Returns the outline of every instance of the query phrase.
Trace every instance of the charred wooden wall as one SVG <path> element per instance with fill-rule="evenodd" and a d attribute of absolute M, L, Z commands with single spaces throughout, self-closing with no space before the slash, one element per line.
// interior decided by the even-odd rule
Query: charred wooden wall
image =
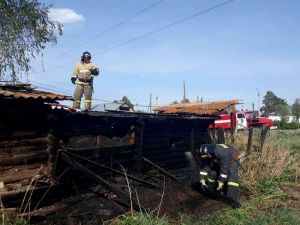
<path fill-rule="evenodd" d="M 65 145 L 63 147 L 84 157 L 92 158 L 103 163 L 120 164 L 128 168 L 135 169 L 142 172 L 142 162 L 141 158 L 144 157 L 167 169 L 175 169 L 185 167 L 191 164 L 191 160 L 190 156 L 192 151 L 200 147 L 200 145 L 209 141 L 207 129 L 211 119 L 198 119 L 182 118 L 174 116 L 170 116 L 135 114 L 107 114 L 93 112 L 95 113 L 77 114 L 70 115 L 63 119 L 63 125 L 61 129 L 61 135 Z"/>
<path fill-rule="evenodd" d="M 48 133 L 51 122 L 50 111 L 52 109 L 41 101 L 34 101 L 17 99 L 19 100 L 1 100 L 0 103 L 1 107 L 0 112 L 0 182 L 4 182 L 6 188 L 9 188 L 10 184 L 21 181 L 27 184 L 37 171 L 42 165 L 46 166 L 49 158 Z"/>
<path fill-rule="evenodd" d="M 0 193 L 5 207 L 15 207 L 20 204 L 26 194 L 26 190 L 34 178 L 36 182 L 34 188 L 42 192 L 36 191 L 37 199 L 45 192 L 53 180 L 60 178 L 60 183 L 51 189 L 52 197 L 63 196 L 59 187 L 62 185 L 67 187 L 71 184 L 69 179 L 86 179 L 78 174 L 74 177 L 71 173 L 61 178 L 60 177 L 67 167 L 66 163 L 58 157 L 61 151 L 68 151 L 78 156 L 112 168 L 124 167 L 131 173 L 141 173 L 148 169 L 143 161 L 143 156 L 166 170 L 182 168 L 191 165 L 190 155 L 192 150 L 199 148 L 201 144 L 208 141 L 207 128 L 212 119 L 194 119 L 183 117 L 147 114 L 102 113 L 98 112 L 76 113 L 59 110 L 53 110 L 41 100 L 28 100 L 15 99 L 13 100 L 0 100 L 0 181 L 5 186 L 0 188 Z M 112 176 L 112 174 L 99 170 L 96 172 Z M 85 166 L 95 169 L 91 164 Z M 12 196 L 20 196 L 17 200 Z"/>
<path fill-rule="evenodd" d="M 193 119 L 193 120 L 181 118 L 142 118 L 137 126 L 136 142 L 136 150 L 139 154 L 156 163 L 163 168 L 172 169 L 178 169 L 190 165 L 190 156 L 192 151 L 200 147 L 200 145 L 207 142 L 208 136 L 207 129 L 209 120 L 202 120 Z"/>

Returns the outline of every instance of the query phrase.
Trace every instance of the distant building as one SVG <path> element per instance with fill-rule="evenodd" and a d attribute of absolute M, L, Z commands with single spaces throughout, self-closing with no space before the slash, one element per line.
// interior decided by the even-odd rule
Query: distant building
<path fill-rule="evenodd" d="M 134 112 L 134 110 L 132 106 L 131 108 L 128 104 L 124 103 L 117 103 L 114 102 L 110 103 L 105 103 L 96 105 L 92 107 L 92 111 L 97 111 L 101 112 L 110 111 L 123 111 Z"/>
<path fill-rule="evenodd" d="M 300 117 L 297 122 L 297 119 L 295 116 L 286 116 L 282 118 L 288 123 L 296 122 L 296 123 L 300 123 Z"/>
<path fill-rule="evenodd" d="M 281 119 L 282 119 L 280 115 L 276 113 L 269 113 L 266 117 L 272 120 L 273 121 L 281 121 Z"/>

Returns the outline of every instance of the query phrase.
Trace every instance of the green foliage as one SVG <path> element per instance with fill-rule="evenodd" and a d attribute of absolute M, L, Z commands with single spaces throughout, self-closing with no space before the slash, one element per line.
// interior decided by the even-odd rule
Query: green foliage
<path fill-rule="evenodd" d="M 160 218 L 152 214 L 142 213 L 138 213 L 138 214 L 131 216 L 133 215 L 126 215 L 119 218 L 118 218 L 111 223 L 109 224 L 116 225 L 169 225 L 167 218 Z"/>
<path fill-rule="evenodd" d="M 19 219 L 15 218 L 15 219 L 8 217 L 5 216 L 2 220 L 1 223 L 1 225 L 28 225 L 27 221 L 26 221 L 23 219 Z"/>
<path fill-rule="evenodd" d="M 246 205 L 241 208 L 237 209 L 227 209 L 219 211 L 214 215 L 210 218 L 199 223 L 199 225 L 214 225 L 218 224 L 227 225 L 235 225 L 250 224 L 251 220 L 251 215 L 252 207 L 248 205 Z"/>
<path fill-rule="evenodd" d="M 200 224 L 200 221 L 197 221 L 189 216 L 190 215 L 182 214 L 180 216 L 180 225 L 195 225 Z"/>
<path fill-rule="evenodd" d="M 294 152 L 298 152 L 300 157 L 300 130 L 295 130 L 291 131 L 288 131 L 288 136 L 290 143 L 291 147 L 291 151 Z M 285 132 L 287 132 L 286 130 Z"/>
<path fill-rule="evenodd" d="M 256 185 L 260 193 L 266 195 L 275 195 L 279 194 L 280 196 L 280 193 L 278 193 L 278 188 L 280 184 L 285 183 L 294 183 L 296 182 L 295 177 L 296 172 L 295 169 L 291 168 L 285 168 L 285 169 L 280 177 L 271 177 L 268 179 L 260 179 L 253 185 Z"/>
<path fill-rule="evenodd" d="M 275 106 L 275 108 L 274 112 L 275 112 L 282 116 L 286 116 L 290 114 L 288 105 L 286 104 L 281 104 L 281 103 Z"/>
<path fill-rule="evenodd" d="M 270 225 L 268 224 L 277 225 L 287 224 L 292 225 L 296 225 L 300 224 L 300 217 L 294 212 L 290 209 L 286 208 L 278 208 L 273 212 L 269 212 L 265 214 L 261 214 L 250 223 L 247 224 L 264 225 Z"/>
<path fill-rule="evenodd" d="M 125 103 L 131 108 L 133 108 L 133 104 L 131 102 L 128 98 L 127 96 L 123 96 L 120 102 Z"/>
<path fill-rule="evenodd" d="M 295 225 L 300 224 L 300 219 L 294 211 L 290 209 L 284 207 L 282 208 L 278 208 L 273 211 L 265 212 L 260 211 L 252 206 L 256 203 L 252 203 L 251 205 L 247 205 L 239 209 L 228 209 L 220 211 L 211 218 L 205 221 L 200 222 L 199 225 L 214 225 L 218 224 L 227 225 L 271 225 L 269 224 L 276 225 L 280 225 L 284 224 Z"/>
<path fill-rule="evenodd" d="M 288 111 L 288 105 L 285 100 L 276 96 L 273 92 L 269 91 L 268 90 L 265 96 L 264 95 L 263 103 L 264 105 L 260 110 L 264 112 L 264 114 L 275 113 L 273 112 L 277 113 L 281 112 L 282 113 L 287 113 Z"/>
<path fill-rule="evenodd" d="M 282 119 L 284 120 L 278 121 L 274 121 L 273 123 L 275 127 L 276 125 L 278 129 L 287 130 L 292 130 L 300 128 L 300 124 L 295 122 L 291 122 L 291 123 L 286 122 L 286 120 Z"/>
<path fill-rule="evenodd" d="M 58 30 L 61 35 L 62 33 L 62 25 L 57 22 L 50 20 L 48 16 L 49 10 L 50 7 L 40 3 L 36 0 L 0 0 L 0 57 L 0 78 L 7 76 L 16 81 L 22 72 L 28 72 L 30 68 L 29 64 L 31 57 L 38 55 L 48 42 L 56 43 L 57 39 L 54 31 Z"/>
<path fill-rule="evenodd" d="M 299 120 L 300 116 L 300 100 L 298 97 L 293 104 L 292 107 L 292 115 L 296 117 L 297 121 Z"/>

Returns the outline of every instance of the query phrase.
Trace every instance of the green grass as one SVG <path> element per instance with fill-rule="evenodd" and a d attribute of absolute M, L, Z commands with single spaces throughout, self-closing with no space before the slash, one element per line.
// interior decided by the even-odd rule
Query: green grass
<path fill-rule="evenodd" d="M 140 213 L 133 216 L 129 215 L 114 220 L 110 225 L 285 225 L 300 225 L 300 218 L 295 210 L 284 207 L 280 207 L 273 209 L 269 209 L 266 211 L 261 211 L 256 208 L 253 201 L 249 204 L 245 204 L 242 208 L 238 209 L 227 209 L 219 211 L 214 215 L 210 218 L 206 219 L 194 219 L 187 215 L 181 215 L 179 219 L 174 222 L 167 218 L 158 218 L 154 215 L 144 214 Z"/>
<path fill-rule="evenodd" d="M 2 219 L 0 223 L 2 225 L 28 225 L 27 221 L 26 221 L 22 219 L 15 219 L 5 216 L 2 215 Z"/>
<path fill-rule="evenodd" d="M 281 136 L 282 136 L 288 140 L 289 141 L 290 149 L 293 152 L 298 152 L 296 153 L 300 154 L 300 129 L 296 130 L 279 130 L 271 131 L 276 133 Z"/>
<path fill-rule="evenodd" d="M 211 218 L 205 221 L 198 222 L 194 222 L 190 223 L 190 225 L 194 224 L 199 225 L 282 225 L 287 224 L 292 225 L 296 225 L 300 224 L 300 217 L 292 210 L 284 207 L 276 209 L 272 211 L 268 212 L 260 212 L 248 207 L 246 207 L 236 210 L 231 209 L 225 210 L 219 212 Z"/>
<path fill-rule="evenodd" d="M 124 215 L 117 218 L 112 221 L 109 221 L 105 224 L 118 225 L 168 225 L 170 224 L 167 218 L 163 217 L 164 218 L 159 218 L 153 214 L 141 213 L 137 213 L 133 215 L 129 214 Z"/>
<path fill-rule="evenodd" d="M 300 130 L 295 130 L 297 131 L 290 131 L 289 134 L 289 138 L 291 146 L 291 150 L 298 153 L 299 155 L 300 153 Z"/>

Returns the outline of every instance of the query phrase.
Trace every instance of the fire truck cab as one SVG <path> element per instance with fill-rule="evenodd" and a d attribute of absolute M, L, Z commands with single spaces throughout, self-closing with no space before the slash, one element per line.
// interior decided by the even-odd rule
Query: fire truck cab
<path fill-rule="evenodd" d="M 230 111 L 226 111 L 221 114 L 218 115 L 218 119 L 215 120 L 214 123 L 209 126 L 209 128 L 216 128 L 231 129 L 231 123 L 236 130 L 241 130 L 246 129 L 250 127 L 257 127 L 266 126 L 272 128 L 273 124 L 272 125 L 272 120 L 269 119 L 264 117 L 259 117 L 252 114 L 246 111 L 240 111 L 233 113 L 228 112 Z"/>

